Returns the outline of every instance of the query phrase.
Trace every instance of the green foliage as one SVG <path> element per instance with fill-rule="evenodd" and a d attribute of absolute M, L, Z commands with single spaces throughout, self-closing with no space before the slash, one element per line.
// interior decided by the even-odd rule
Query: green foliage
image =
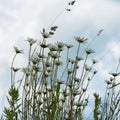
<path fill-rule="evenodd" d="M 101 103 L 101 99 L 98 94 L 94 93 L 95 102 L 93 103 L 95 103 L 94 112 L 94 120 L 99 120 L 99 110 Z"/>
<path fill-rule="evenodd" d="M 20 109 L 19 109 L 21 105 L 22 104 L 18 104 L 19 98 L 19 93 L 18 89 L 17 89 L 12 85 L 10 89 L 9 90 L 9 97 L 7 97 L 8 102 L 10 107 L 8 108 L 5 107 L 4 110 L 4 115 L 6 120 L 18 120 L 18 115 L 20 111 Z"/>

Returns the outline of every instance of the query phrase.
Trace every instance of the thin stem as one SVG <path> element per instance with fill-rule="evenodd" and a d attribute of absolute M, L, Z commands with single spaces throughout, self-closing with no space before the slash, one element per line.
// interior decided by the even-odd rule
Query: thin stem
<path fill-rule="evenodd" d="M 11 87 L 14 83 L 13 74 L 13 66 L 15 59 L 17 55 L 17 53 L 16 53 L 13 58 L 11 66 Z"/>
<path fill-rule="evenodd" d="M 79 86 L 81 84 L 83 75 L 84 75 L 84 71 L 86 62 L 88 57 L 88 54 L 87 54 L 83 64 L 83 66 L 80 79 Z"/>
<path fill-rule="evenodd" d="M 60 81 L 64 75 L 65 72 L 68 67 L 68 63 L 69 51 L 69 47 L 67 50 L 67 55 L 66 62 L 66 66 L 60 78 Z"/>

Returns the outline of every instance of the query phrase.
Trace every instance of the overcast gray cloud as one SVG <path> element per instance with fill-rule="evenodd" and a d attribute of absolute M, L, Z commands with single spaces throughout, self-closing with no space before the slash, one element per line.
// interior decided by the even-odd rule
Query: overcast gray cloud
<path fill-rule="evenodd" d="M 10 68 L 11 60 L 13 56 L 13 46 L 18 45 L 24 48 L 25 44 L 24 40 L 28 37 L 32 37 L 40 39 L 40 31 L 43 27 L 48 28 L 50 24 L 54 21 L 54 18 L 57 18 L 54 24 L 59 26 L 58 30 L 51 40 L 61 41 L 73 43 L 75 45 L 73 40 L 74 36 L 88 37 L 90 41 L 95 37 L 97 33 L 100 29 L 105 29 L 101 36 L 96 39 L 90 47 L 94 48 L 96 52 L 95 57 L 100 58 L 107 50 L 112 48 L 111 52 L 101 60 L 97 67 L 101 72 L 99 72 L 98 77 L 96 81 L 94 80 L 95 84 L 101 84 L 101 88 L 105 77 L 107 78 L 107 72 L 112 69 L 115 65 L 119 57 L 120 52 L 120 44 L 114 45 L 115 41 L 120 38 L 120 26 L 119 28 L 120 22 L 120 2 L 117 0 L 80 0 L 76 1 L 76 4 L 72 7 L 72 11 L 70 12 L 65 11 L 61 14 L 61 12 L 66 6 L 69 0 L 68 1 L 64 0 L 35 0 L 0 0 L 0 57 L 0 96 L 2 96 L 3 92 L 9 86 L 10 76 Z M 25 62 L 24 56 L 20 56 L 17 61 L 18 64 L 21 65 Z M 92 84 L 91 92 L 97 89 L 100 90 L 96 85 Z M 99 76 L 103 76 L 102 80 L 98 80 Z M 114 64 L 112 62 L 114 58 Z M 56 17 L 59 15 L 61 16 Z"/>

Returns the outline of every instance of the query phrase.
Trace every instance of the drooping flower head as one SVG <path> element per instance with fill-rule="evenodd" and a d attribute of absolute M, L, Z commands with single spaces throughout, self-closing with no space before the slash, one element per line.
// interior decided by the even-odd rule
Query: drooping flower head
<path fill-rule="evenodd" d="M 87 42 L 88 39 L 83 37 L 84 38 L 78 37 L 74 37 L 77 42 L 82 43 L 83 43 L 83 44 Z"/>
<path fill-rule="evenodd" d="M 14 45 L 14 49 L 17 55 L 18 54 L 22 54 L 23 52 L 24 51 L 19 49 L 15 46 Z"/>

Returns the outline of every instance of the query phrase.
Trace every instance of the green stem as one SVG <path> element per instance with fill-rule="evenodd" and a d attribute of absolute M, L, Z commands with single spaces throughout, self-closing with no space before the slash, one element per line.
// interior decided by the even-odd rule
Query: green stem
<path fill-rule="evenodd" d="M 14 83 L 13 74 L 13 66 L 15 59 L 17 55 L 17 53 L 16 53 L 13 58 L 11 66 L 11 87 Z"/>

